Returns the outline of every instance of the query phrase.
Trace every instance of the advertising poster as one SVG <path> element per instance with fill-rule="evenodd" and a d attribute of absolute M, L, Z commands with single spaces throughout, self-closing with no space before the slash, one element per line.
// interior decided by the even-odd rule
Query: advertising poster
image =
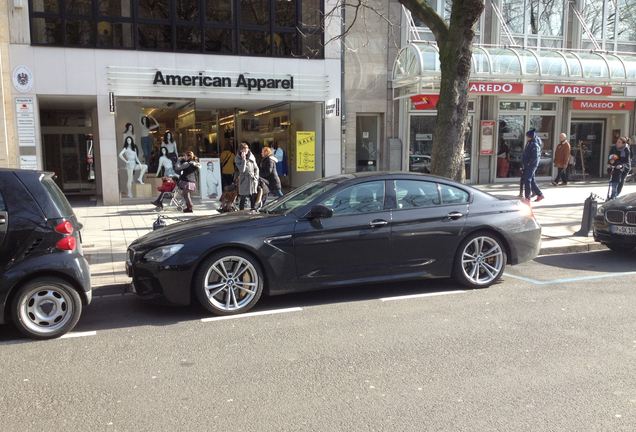
<path fill-rule="evenodd" d="M 496 123 L 492 120 L 482 120 L 480 130 L 481 131 L 480 136 L 480 155 L 493 155 L 493 151 L 494 131 Z"/>
<path fill-rule="evenodd" d="M 298 172 L 311 172 L 315 171 L 316 143 L 316 135 L 315 131 L 297 131 L 296 134 L 297 156 L 296 167 Z"/>
<path fill-rule="evenodd" d="M 202 201 L 215 200 L 219 200 L 222 193 L 220 162 L 220 158 L 201 158 L 200 161 L 201 165 L 199 173 L 200 183 L 201 199 Z"/>

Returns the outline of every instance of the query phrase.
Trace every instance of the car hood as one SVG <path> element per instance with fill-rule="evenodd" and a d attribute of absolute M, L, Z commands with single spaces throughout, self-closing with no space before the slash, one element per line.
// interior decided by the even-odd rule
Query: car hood
<path fill-rule="evenodd" d="M 629 209 L 636 208 L 636 193 L 629 193 L 631 194 L 623 195 L 602 205 L 606 209 Z"/>
<path fill-rule="evenodd" d="M 260 224 L 263 219 L 279 218 L 281 215 L 273 215 L 262 213 L 235 212 L 215 215 L 197 217 L 181 222 L 175 223 L 151 232 L 137 239 L 131 243 L 131 247 L 136 248 L 145 248 L 158 245 L 178 243 L 191 238 L 204 236 L 214 231 L 241 228 L 255 224 Z"/>

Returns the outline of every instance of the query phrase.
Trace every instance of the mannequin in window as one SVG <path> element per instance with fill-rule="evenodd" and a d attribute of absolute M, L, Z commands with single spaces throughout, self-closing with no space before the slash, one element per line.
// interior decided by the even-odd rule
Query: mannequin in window
<path fill-rule="evenodd" d="M 125 139 L 123 148 L 118 157 L 124 162 L 127 172 L 127 196 L 132 199 L 132 186 L 134 171 L 139 170 L 139 175 L 137 179 L 137 183 L 144 184 L 143 177 L 147 170 L 147 165 L 140 162 L 137 153 L 137 148 L 132 137 L 129 136 Z"/>
<path fill-rule="evenodd" d="M 177 144 L 173 137 L 172 133 L 168 130 L 164 135 L 163 140 L 160 147 L 167 149 L 167 157 L 172 160 L 173 164 L 176 164 L 178 157 L 178 153 Z"/>
<path fill-rule="evenodd" d="M 149 115 L 145 115 L 140 118 L 141 130 L 141 143 L 144 159 L 146 163 L 148 163 L 152 151 L 153 139 L 151 135 L 151 131 L 156 129 L 160 126 L 155 118 Z"/>
<path fill-rule="evenodd" d="M 163 177 L 175 177 L 176 175 L 174 168 L 173 162 L 168 156 L 168 152 L 167 147 L 162 146 L 160 150 L 161 154 L 158 165 L 156 176 L 158 177 L 163 168 Z"/>
<path fill-rule="evenodd" d="M 127 137 L 135 138 L 134 135 L 134 127 L 132 123 L 128 122 L 127 124 L 126 122 L 125 128 L 123 134 L 123 142 L 125 142 Z"/>

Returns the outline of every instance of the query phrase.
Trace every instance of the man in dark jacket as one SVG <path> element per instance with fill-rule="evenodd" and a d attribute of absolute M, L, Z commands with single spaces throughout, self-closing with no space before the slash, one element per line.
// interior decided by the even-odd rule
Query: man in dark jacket
<path fill-rule="evenodd" d="M 627 137 L 621 137 L 617 139 L 616 145 L 611 148 L 609 154 L 609 161 L 608 168 L 610 172 L 610 191 L 608 199 L 613 199 L 620 195 L 625 181 L 625 179 L 631 168 L 631 150 L 627 142 Z"/>
<path fill-rule="evenodd" d="M 541 152 L 541 146 L 539 141 L 536 137 L 535 130 L 531 129 L 526 134 L 527 142 L 522 155 L 522 167 L 523 165 L 522 181 L 524 192 L 524 201 L 529 202 L 532 194 L 536 195 L 535 201 L 538 202 L 544 199 L 544 196 L 535 181 L 535 175 L 539 164 Z"/>

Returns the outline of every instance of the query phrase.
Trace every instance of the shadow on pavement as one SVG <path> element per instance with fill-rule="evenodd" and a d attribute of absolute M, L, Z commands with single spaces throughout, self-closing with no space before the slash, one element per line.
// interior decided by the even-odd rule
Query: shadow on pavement
<path fill-rule="evenodd" d="M 626 253 L 618 253 L 608 250 L 573 254 L 551 255 L 540 256 L 534 259 L 535 262 L 545 265 L 568 270 L 574 270 L 597 271 L 603 273 L 616 273 L 636 271 L 635 260 L 636 256 L 636 252 Z"/>
<path fill-rule="evenodd" d="M 83 310 L 82 317 L 73 332 L 97 331 L 147 326 L 162 327 L 184 322 L 196 321 L 213 316 L 197 304 L 190 306 L 175 306 L 143 301 L 132 295 L 98 298 Z M 305 307 L 374 300 L 385 297 L 459 290 L 465 289 L 451 280 L 422 280 L 406 282 L 349 287 L 261 298 L 258 304 L 250 312 L 297 307 Z M 30 340 L 22 338 L 10 325 L 0 326 L 0 344 L 5 345 L 28 342 Z"/>

